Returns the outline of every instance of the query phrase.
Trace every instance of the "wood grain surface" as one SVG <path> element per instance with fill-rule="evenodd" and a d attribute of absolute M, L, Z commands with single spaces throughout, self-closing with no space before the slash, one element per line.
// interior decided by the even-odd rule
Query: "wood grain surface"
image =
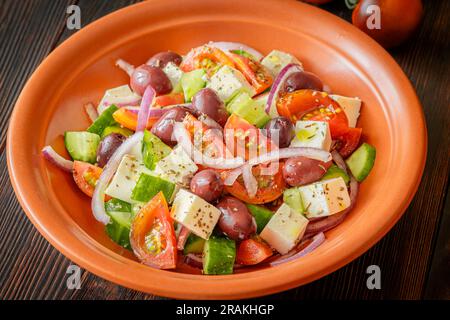
<path fill-rule="evenodd" d="M 423 105 L 428 128 L 429 145 L 427 162 L 424 175 L 417 194 L 403 217 L 381 241 L 359 258 L 336 272 L 313 283 L 269 297 L 278 299 L 450 299 L 450 200 L 448 196 L 450 117 L 450 1 L 424 0 L 425 16 L 421 27 L 416 36 L 403 46 L 390 51 L 412 82 Z M 83 270 L 81 290 L 68 290 L 66 284 L 67 276 L 66 271 L 71 262 L 49 244 L 38 232 L 28 220 L 15 197 L 8 177 L 5 150 L 8 121 L 15 102 L 26 81 L 42 60 L 59 44 L 74 32 L 66 28 L 66 7 L 76 3 L 81 9 L 83 26 L 113 11 L 139 1 L 115 0 L 0 0 L 0 299 L 161 299 L 154 296 L 131 290 L 107 281 Z M 374 264 L 380 266 L 382 277 L 382 290 L 368 290 L 366 284 L 366 268 Z M 344 0 L 338 0 L 322 7 L 349 21 L 352 12 L 345 7 Z"/>

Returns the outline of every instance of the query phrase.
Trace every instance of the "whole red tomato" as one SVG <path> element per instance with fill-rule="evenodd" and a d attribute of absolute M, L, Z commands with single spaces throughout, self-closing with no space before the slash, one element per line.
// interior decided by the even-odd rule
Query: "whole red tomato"
<path fill-rule="evenodd" d="M 352 18 L 353 24 L 373 38 L 384 47 L 387 48 L 399 45 L 412 35 L 418 26 L 422 17 L 423 9 L 421 0 L 361 0 L 353 11 Z"/>

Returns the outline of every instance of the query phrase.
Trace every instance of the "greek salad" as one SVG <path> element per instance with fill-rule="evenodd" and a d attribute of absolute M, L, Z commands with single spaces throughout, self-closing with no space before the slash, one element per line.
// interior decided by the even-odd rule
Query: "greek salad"
<path fill-rule="evenodd" d="M 138 68 L 120 58 L 115 64 L 130 76 L 130 83 L 107 90 L 98 105 L 86 104 L 84 110 L 92 123 L 85 131 L 68 131 L 64 133 L 65 147 L 72 160 L 60 156 L 50 145 L 43 148 L 43 157 L 74 176 L 74 182 L 85 195 L 92 198 L 92 213 L 96 220 L 105 225 L 105 231 L 113 242 L 133 252 L 139 261 L 154 268 L 175 269 L 181 265 L 197 268 L 207 275 L 231 274 L 246 266 L 263 265 L 273 266 L 299 258 L 313 251 L 326 240 L 324 233 L 342 222 L 355 204 L 359 185 L 369 174 L 375 162 L 375 148 L 364 141 L 358 121 L 362 103 L 359 98 L 332 94 L 317 75 L 304 70 L 301 62 L 290 53 L 274 50 L 265 55 L 244 44 L 229 42 L 211 42 L 192 49 L 183 56 L 171 51 L 157 53 Z"/>

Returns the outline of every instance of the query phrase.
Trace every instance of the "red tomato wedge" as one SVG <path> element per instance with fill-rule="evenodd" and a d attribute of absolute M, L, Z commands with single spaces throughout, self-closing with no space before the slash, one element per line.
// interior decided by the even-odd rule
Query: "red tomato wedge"
<path fill-rule="evenodd" d="M 356 148 L 358 147 L 362 132 L 362 128 L 350 128 L 347 132 L 340 136 L 336 139 L 337 141 L 336 150 L 345 158 L 351 155 Z"/>
<path fill-rule="evenodd" d="M 262 65 L 258 62 L 253 60 L 253 59 L 236 54 L 230 52 L 229 55 L 234 62 L 236 69 L 240 71 L 244 75 L 247 80 L 253 87 L 256 91 L 256 95 L 257 94 L 261 93 L 271 86 L 273 82 L 273 78 L 267 69 Z"/>
<path fill-rule="evenodd" d="M 202 68 L 207 70 L 208 74 L 214 73 L 215 70 L 220 66 L 227 65 L 234 68 L 234 63 L 228 56 L 228 55 L 221 50 L 217 48 L 206 46 L 201 46 L 191 50 L 186 56 L 183 61 L 180 65 L 180 69 L 185 72 L 188 72 L 193 70 Z"/>
<path fill-rule="evenodd" d="M 124 127 L 134 131 L 136 131 L 138 115 L 138 109 L 132 109 L 128 107 L 122 107 L 113 113 L 113 116 L 114 120 Z M 149 117 L 147 124 L 147 129 L 150 129 L 153 125 L 159 118 L 155 117 Z"/>
<path fill-rule="evenodd" d="M 348 120 L 343 110 L 336 101 L 329 97 L 327 93 L 308 89 L 302 89 L 283 95 L 277 102 L 277 109 L 279 114 L 288 118 L 294 123 L 299 120 L 306 120 L 325 121 L 329 123 L 331 135 L 334 140 L 348 131 Z"/>
<path fill-rule="evenodd" d="M 163 107 L 172 105 L 183 104 L 184 102 L 184 97 L 183 93 L 169 93 L 171 94 L 162 95 L 155 97 L 154 105 L 156 106 Z"/>
<path fill-rule="evenodd" d="M 236 263 L 244 265 L 254 265 L 259 263 L 263 261 L 269 257 L 272 256 L 273 252 L 269 246 L 262 242 L 258 240 L 254 239 L 248 239 L 241 242 L 237 250 L 236 259 Z"/>
<path fill-rule="evenodd" d="M 244 184 L 242 176 L 241 176 L 230 186 L 225 186 L 226 191 L 237 198 L 247 203 L 254 204 L 262 204 L 274 201 L 282 195 L 286 187 L 282 172 L 282 165 L 280 162 L 279 165 L 278 172 L 273 175 L 262 175 L 261 170 L 263 165 L 259 165 L 252 168 L 252 172 L 258 184 L 258 189 L 255 196 L 250 197 Z M 226 176 L 225 172 L 221 173 Z"/>
<path fill-rule="evenodd" d="M 80 190 L 84 193 L 90 197 L 92 197 L 96 184 L 102 172 L 102 168 L 96 166 L 86 162 L 78 161 L 74 161 L 73 168 L 73 177 L 75 182 Z"/>
<path fill-rule="evenodd" d="M 139 259 L 143 263 L 150 266 L 161 269 L 172 269 L 176 267 L 177 257 L 176 238 L 173 223 L 167 203 L 162 192 L 159 192 L 156 196 L 147 203 L 137 214 L 131 226 L 130 237 L 130 243 L 134 253 Z"/>
<path fill-rule="evenodd" d="M 277 149 L 277 146 L 258 129 L 247 121 L 234 114 L 232 114 L 228 119 L 224 127 L 225 139 L 226 144 L 229 150 L 233 152 L 234 156 L 239 156 L 244 158 L 247 160 L 272 150 Z"/>

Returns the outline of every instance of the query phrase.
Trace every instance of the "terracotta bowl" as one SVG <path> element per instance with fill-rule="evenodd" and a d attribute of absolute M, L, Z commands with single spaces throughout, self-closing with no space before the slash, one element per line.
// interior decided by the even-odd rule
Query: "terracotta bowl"
<path fill-rule="evenodd" d="M 236 0 L 214 1 L 181 0 L 173 1 L 160 0 L 141 3 L 110 14 L 79 31 L 49 55 L 29 80 L 16 104 L 9 128 L 7 150 L 9 172 L 17 197 L 29 218 L 48 241 L 70 259 L 91 272 L 123 286 L 163 296 L 194 299 L 241 298 L 265 295 L 305 284 L 330 273 L 350 262 L 367 250 L 389 231 L 408 206 L 419 184 L 426 156 L 426 130 L 421 106 L 408 79 L 389 54 L 367 36 L 346 22 L 320 9 L 294 1 L 248 1 Z M 376 164 L 369 178 L 363 183 L 357 204 L 344 223 L 326 234 L 327 240 L 320 248 L 304 258 L 272 268 L 248 269 L 242 273 L 224 276 L 204 276 L 185 270 L 178 272 L 156 270 L 138 263 L 131 254 L 112 243 L 105 234 L 103 226 L 95 221 L 91 213 L 89 199 L 79 191 L 69 175 L 58 170 L 42 158 L 40 151 L 44 145 L 51 144 L 60 152 L 64 150 L 61 136 L 65 130 L 83 130 L 90 124 L 81 107 L 87 102 L 99 100 L 106 89 L 127 83 L 127 76 L 113 64 L 119 56 L 137 65 L 145 62 L 152 54 L 164 50 L 186 53 L 190 48 L 212 40 L 243 42 L 265 53 L 275 48 L 293 53 L 303 62 L 306 69 L 315 73 L 338 94 L 360 97 L 364 102 L 359 124 L 364 130 L 364 139 L 378 148 Z"/>

